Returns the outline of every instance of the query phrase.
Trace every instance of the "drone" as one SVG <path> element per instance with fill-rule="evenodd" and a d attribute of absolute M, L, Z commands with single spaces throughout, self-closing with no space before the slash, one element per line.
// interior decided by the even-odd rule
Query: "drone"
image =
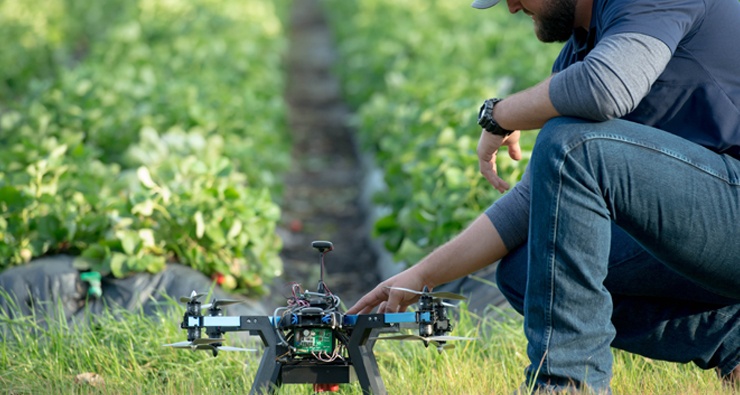
<path fill-rule="evenodd" d="M 340 298 L 331 291 L 324 281 L 324 258 L 334 248 L 330 241 L 315 241 L 311 244 L 320 254 L 321 273 L 316 292 L 303 290 L 299 284 L 292 284 L 291 294 L 285 306 L 277 308 L 271 316 L 224 316 L 222 306 L 241 302 L 229 299 L 217 299 L 202 305 L 200 299 L 206 295 L 194 292 L 188 297 L 181 297 L 180 301 L 187 306 L 180 327 L 187 331 L 187 341 L 164 345 L 169 347 L 210 351 L 214 357 L 221 351 L 253 352 L 258 350 L 225 346 L 223 335 L 228 332 L 246 332 L 260 338 L 265 348 L 249 395 L 273 393 L 283 384 L 314 384 L 314 390 L 337 390 L 338 384 L 359 381 L 364 394 L 387 394 L 373 351 L 376 340 L 421 340 L 426 347 L 433 345 L 440 351 L 451 348 L 450 341 L 476 339 L 449 335 L 453 328 L 446 311 L 451 305 L 444 300 L 465 300 L 464 296 L 448 292 L 430 292 L 426 286 L 421 292 L 404 288 L 392 289 L 419 294 L 418 310 L 410 312 L 348 315 L 343 312 Z M 417 329 L 419 334 L 404 334 L 381 337 L 381 333 L 396 333 L 403 329 Z M 201 336 L 204 329 L 207 337 Z"/>

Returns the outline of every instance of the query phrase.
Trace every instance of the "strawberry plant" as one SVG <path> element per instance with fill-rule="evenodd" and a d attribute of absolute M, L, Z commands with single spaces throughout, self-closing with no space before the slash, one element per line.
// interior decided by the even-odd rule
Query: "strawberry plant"
<path fill-rule="evenodd" d="M 500 196 L 479 174 L 476 147 L 481 132 L 476 123 L 477 110 L 484 99 L 508 94 L 532 85 L 546 76 L 559 48 L 542 46 L 533 35 L 531 21 L 510 15 L 504 6 L 480 12 L 466 4 L 444 1 L 408 1 L 374 0 L 359 2 L 334 2 L 328 8 L 340 51 L 338 67 L 345 95 L 356 110 L 358 131 L 363 146 L 373 154 L 384 175 L 386 188 L 374 198 L 377 204 L 386 207 L 386 215 L 378 219 L 374 228 L 397 260 L 412 264 L 457 233 Z M 525 132 L 522 142 L 525 158 L 520 162 L 511 161 L 505 153 L 499 156 L 498 169 L 512 185 L 521 175 L 536 134 Z"/>
<path fill-rule="evenodd" d="M 279 174 L 287 167 L 289 147 L 284 121 L 281 57 L 284 40 L 279 10 L 269 0 L 246 3 L 235 1 L 112 1 L 81 8 L 71 1 L 31 0 L 49 7 L 33 10 L 39 21 L 56 21 L 62 32 L 57 48 L 75 48 L 83 40 L 86 48 L 78 57 L 49 57 L 54 72 L 45 72 L 40 66 L 32 79 L 13 78 L 15 97 L 6 103 L 0 118 L 0 219 L 0 267 L 25 263 L 36 256 L 59 253 L 75 255 L 78 268 L 121 277 L 137 272 L 159 272 L 167 262 L 181 262 L 222 280 L 224 287 L 257 294 L 282 269 L 278 253 L 282 243 L 274 231 L 281 212 L 272 197 L 280 195 Z"/>

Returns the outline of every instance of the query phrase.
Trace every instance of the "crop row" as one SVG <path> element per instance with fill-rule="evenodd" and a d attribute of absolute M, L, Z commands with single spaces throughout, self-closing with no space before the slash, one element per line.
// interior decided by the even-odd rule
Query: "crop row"
<path fill-rule="evenodd" d="M 81 270 L 94 270 L 121 277 L 131 272 L 160 271 L 167 262 L 182 262 L 219 279 L 225 287 L 259 293 L 265 282 L 280 273 L 282 266 L 278 253 L 282 243 L 274 231 L 281 212 L 272 197 L 280 193 L 279 174 L 287 168 L 289 147 L 282 97 L 284 79 L 281 64 L 285 40 L 279 5 L 269 0 L 139 0 L 113 0 L 83 3 L 72 0 L 10 0 L 0 3 L 0 33 L 9 38 L 0 51 L 0 207 L 0 268 L 24 263 L 41 255 L 65 253 L 78 256 L 76 263 Z"/>

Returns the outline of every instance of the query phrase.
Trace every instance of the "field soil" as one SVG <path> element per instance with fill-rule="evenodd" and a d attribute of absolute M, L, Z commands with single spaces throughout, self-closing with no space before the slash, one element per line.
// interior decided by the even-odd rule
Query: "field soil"
<path fill-rule="evenodd" d="M 352 129 L 348 124 L 350 114 L 342 99 L 340 85 L 332 70 L 336 58 L 333 39 L 318 1 L 314 0 L 293 1 L 289 29 L 290 46 L 286 60 L 287 82 L 285 97 L 288 108 L 288 122 L 293 141 L 292 158 L 292 170 L 284 177 L 285 185 L 281 205 L 283 217 L 279 230 L 285 244 L 281 254 L 285 268 L 284 276 L 274 281 L 271 302 L 276 307 L 284 303 L 292 282 L 300 283 L 304 289 L 315 291 L 320 277 L 319 253 L 310 246 L 314 240 L 327 240 L 333 243 L 335 249 L 326 256 L 324 280 L 331 291 L 339 296 L 348 307 L 378 283 L 377 255 L 370 240 L 369 208 L 364 202 L 366 193 L 363 187 L 367 172 L 356 146 Z"/>
<path fill-rule="evenodd" d="M 332 35 L 319 0 L 295 0 L 292 5 L 289 26 L 290 46 L 286 60 L 287 82 L 285 97 L 288 108 L 288 120 L 293 142 L 293 168 L 284 178 L 285 187 L 281 205 L 283 217 L 279 230 L 284 242 L 282 254 L 286 273 L 273 282 L 271 296 L 265 307 L 269 310 L 284 304 L 292 282 L 297 282 L 305 288 L 315 292 L 320 275 L 319 253 L 310 247 L 313 240 L 327 240 L 333 242 L 334 250 L 326 256 L 324 279 L 329 289 L 349 307 L 381 280 L 400 269 L 390 261 L 388 253 L 379 251 L 370 236 L 372 225 L 370 201 L 366 187 L 371 169 L 367 168 L 358 149 L 349 120 L 351 115 L 343 100 L 339 81 L 332 71 L 338 60 Z M 479 314 L 498 315 L 500 311 L 490 311 L 491 306 L 506 308 L 506 300 L 495 285 L 495 264 L 478 272 L 434 289 L 462 293 L 468 297 L 468 309 Z"/>

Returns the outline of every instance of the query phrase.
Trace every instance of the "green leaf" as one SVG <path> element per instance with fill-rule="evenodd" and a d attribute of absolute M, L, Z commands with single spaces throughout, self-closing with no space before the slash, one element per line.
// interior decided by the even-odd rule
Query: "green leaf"
<path fill-rule="evenodd" d="M 207 224 L 205 231 L 206 235 L 212 240 L 216 247 L 222 246 L 226 244 L 226 240 L 223 229 L 221 228 L 220 223 L 214 221 Z"/>
<path fill-rule="evenodd" d="M 228 186 L 224 191 L 224 198 L 228 200 L 232 200 L 239 199 L 240 195 L 239 191 L 235 188 L 231 186 Z"/>
<path fill-rule="evenodd" d="M 422 249 L 415 243 L 408 238 L 405 238 L 401 244 L 396 254 L 405 258 L 405 260 L 412 263 L 420 260 L 425 254 L 424 250 Z"/>
<path fill-rule="evenodd" d="M 27 204 L 23 194 L 20 190 L 15 187 L 8 185 L 0 187 L 0 202 L 4 202 L 7 206 L 9 210 L 13 211 L 19 209 L 23 207 Z"/>
<path fill-rule="evenodd" d="M 194 220 L 196 225 L 196 237 L 199 239 L 203 237 L 205 230 L 205 225 L 202 212 L 201 211 L 197 211 L 194 216 Z"/>
<path fill-rule="evenodd" d="M 116 232 L 116 237 L 121 241 L 121 245 L 124 252 L 128 255 L 135 255 L 138 250 L 139 243 L 140 241 L 138 233 L 136 231 L 128 230 L 121 230 Z"/>
<path fill-rule="evenodd" d="M 133 206 L 131 210 L 132 214 L 140 214 L 146 217 L 150 217 L 153 213 L 155 205 L 151 198 L 137 204 Z"/>
<path fill-rule="evenodd" d="M 58 159 L 62 157 L 63 157 L 67 150 L 67 146 L 65 145 L 60 145 L 53 149 L 49 156 L 50 159 Z"/>
<path fill-rule="evenodd" d="M 242 230 L 242 222 L 238 219 L 236 219 L 230 228 L 227 235 L 227 239 L 231 240 L 235 238 Z"/>
<path fill-rule="evenodd" d="M 140 256 L 131 256 L 127 258 L 126 263 L 128 269 L 133 272 L 140 273 L 146 271 L 150 264 L 151 255 L 144 255 Z"/>
<path fill-rule="evenodd" d="M 151 229 L 139 229 L 138 231 L 138 235 L 142 242 L 144 248 L 150 248 L 156 246 L 156 241 L 153 230 Z"/>
<path fill-rule="evenodd" d="M 456 167 L 452 167 L 447 169 L 444 173 L 446 183 L 449 188 L 461 188 L 469 186 L 469 180 L 461 169 Z"/>
<path fill-rule="evenodd" d="M 91 270 L 92 268 L 98 261 L 93 259 L 87 258 L 82 256 L 78 256 L 73 259 L 73 267 L 79 271 L 82 271 Z"/>
<path fill-rule="evenodd" d="M 101 261 L 107 257 L 109 250 L 105 247 L 101 245 L 97 244 L 92 244 L 82 252 L 81 256 L 89 260 L 93 260 Z"/>
<path fill-rule="evenodd" d="M 145 270 L 150 273 L 156 273 L 160 272 L 165 269 L 166 263 L 165 257 L 161 256 L 146 255 L 142 257 L 143 261 L 146 265 Z"/>
<path fill-rule="evenodd" d="M 110 266 L 110 270 L 113 275 L 117 278 L 122 278 L 126 273 L 126 261 L 128 257 L 122 253 L 114 252 L 110 258 L 108 262 Z"/>
<path fill-rule="evenodd" d="M 65 234 L 64 229 L 60 229 L 62 225 L 61 221 L 54 216 L 50 215 L 45 215 L 35 221 L 37 230 L 40 238 L 45 240 L 48 242 L 55 242 L 59 240 Z"/>
<path fill-rule="evenodd" d="M 383 217 L 377 220 L 375 224 L 375 230 L 380 233 L 384 233 L 394 229 L 397 229 L 399 226 L 394 215 L 390 214 Z"/>
<path fill-rule="evenodd" d="M 157 184 L 152 180 L 149 170 L 145 167 L 142 166 L 137 169 L 137 176 L 139 180 L 144 186 L 148 188 L 153 189 L 157 188 Z"/>

